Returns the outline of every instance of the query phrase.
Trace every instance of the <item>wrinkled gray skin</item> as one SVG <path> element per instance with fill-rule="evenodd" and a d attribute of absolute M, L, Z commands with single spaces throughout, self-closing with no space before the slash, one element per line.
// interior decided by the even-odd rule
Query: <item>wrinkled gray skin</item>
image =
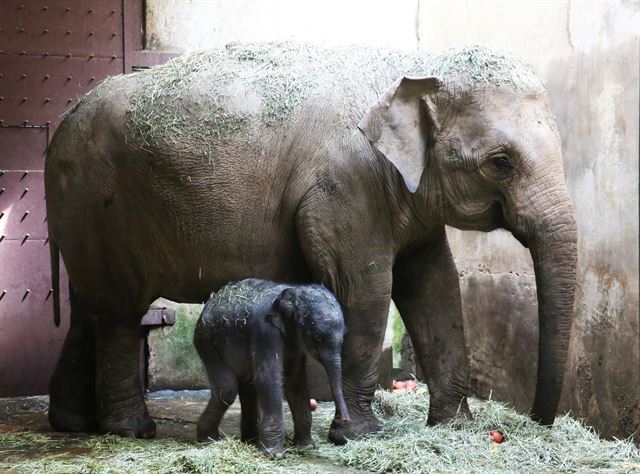
<path fill-rule="evenodd" d="M 161 296 L 180 302 L 201 302 L 224 283 L 252 276 L 276 281 L 324 283 L 340 301 L 348 331 L 343 344 L 343 387 L 351 421 L 335 418 L 329 435 L 335 442 L 380 428 L 370 406 L 376 385 L 376 372 L 391 296 L 398 306 L 424 372 L 431 395 L 428 424 L 445 422 L 457 415 L 468 416 L 469 364 L 465 345 L 458 276 L 445 234 L 445 225 L 487 231 L 504 227 L 530 249 L 536 272 L 540 330 L 537 385 L 531 417 L 545 424 L 553 423 L 561 390 L 573 311 L 576 259 L 576 225 L 563 174 L 559 136 L 543 89 L 485 85 L 449 85 L 435 78 L 405 78 L 402 68 L 381 67 L 384 61 L 405 56 L 393 52 L 368 66 L 347 60 L 334 73 L 321 66 L 350 52 L 328 52 L 292 63 L 309 68 L 316 84 L 284 121 L 263 125 L 255 90 L 245 84 L 251 70 L 230 80 L 223 104 L 246 110 L 250 120 L 242 128 L 207 140 L 156 136 L 144 141 L 128 127 L 132 101 L 145 90 L 153 90 L 152 72 L 110 80 L 65 118 L 52 141 L 45 169 L 48 220 L 55 266 L 58 245 L 71 281 L 71 327 L 51 384 L 50 422 L 56 430 L 98 430 L 139 437 L 154 436 L 155 426 L 147 413 L 138 377 L 139 321 L 153 300 Z M 184 94 L 179 112 L 187 122 L 207 98 L 211 82 Z M 259 74 L 265 63 L 247 62 Z"/>
<path fill-rule="evenodd" d="M 305 356 L 313 357 L 324 366 L 328 376 L 337 411 L 345 422 L 349 417 L 342 391 L 341 352 L 345 328 L 341 309 L 335 297 L 326 289 L 318 285 L 293 286 L 254 279 L 249 279 L 229 284 L 207 302 L 195 329 L 194 342 L 199 355 L 205 366 L 213 394 L 197 425 L 198 441 L 219 440 L 218 426 L 223 416 L 239 392 L 241 404 L 241 437 L 243 441 L 258 441 L 258 446 L 264 453 L 280 458 L 284 452 L 283 387 L 294 421 L 294 445 L 313 446 L 311 431 L 312 420 L 305 369 Z"/>

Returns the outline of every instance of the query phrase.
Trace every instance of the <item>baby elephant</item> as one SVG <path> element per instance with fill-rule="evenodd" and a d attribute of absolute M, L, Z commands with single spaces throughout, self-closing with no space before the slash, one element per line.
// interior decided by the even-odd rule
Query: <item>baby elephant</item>
<path fill-rule="evenodd" d="M 342 312 L 336 298 L 325 288 L 318 285 L 289 285 L 254 279 L 246 279 L 239 282 L 227 284 L 207 302 L 196 326 L 194 341 L 197 351 L 205 366 L 211 387 L 211 398 L 197 425 L 198 441 L 215 440 L 219 438 L 218 427 L 223 416 L 239 392 L 241 407 L 241 437 L 243 441 L 258 440 L 261 451 L 280 458 L 284 449 L 283 388 L 293 417 L 295 433 L 294 440 L 295 445 L 312 446 L 311 427 L 312 420 L 305 371 L 305 356 L 309 355 L 322 363 L 327 373 L 336 405 L 336 415 L 345 421 L 350 421 L 342 390 L 341 351 L 345 329 Z"/>

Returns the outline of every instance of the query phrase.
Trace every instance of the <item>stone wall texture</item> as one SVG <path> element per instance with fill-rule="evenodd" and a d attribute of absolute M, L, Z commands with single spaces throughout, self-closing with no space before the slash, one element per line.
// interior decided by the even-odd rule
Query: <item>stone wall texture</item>
<path fill-rule="evenodd" d="M 604 436 L 629 436 L 640 426 L 640 321 L 638 301 L 638 230 L 639 25 L 639 1 L 509 1 L 368 0 L 305 2 L 290 0 L 241 1 L 147 0 L 147 44 L 150 49 L 180 51 L 219 46 L 235 41 L 292 40 L 335 44 L 358 43 L 437 52 L 465 44 L 481 44 L 515 51 L 535 66 L 547 85 L 563 144 L 565 172 L 576 211 L 579 231 L 579 264 L 575 322 L 561 406 L 595 427 Z M 537 310 L 535 281 L 529 253 L 506 232 L 485 234 L 448 229 L 460 275 L 474 390 L 480 395 L 510 402 L 523 411 L 530 409 L 535 383 L 537 335 Z"/>

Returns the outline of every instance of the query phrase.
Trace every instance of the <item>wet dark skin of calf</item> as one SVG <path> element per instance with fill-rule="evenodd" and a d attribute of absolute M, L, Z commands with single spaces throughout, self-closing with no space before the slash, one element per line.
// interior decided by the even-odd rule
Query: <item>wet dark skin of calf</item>
<path fill-rule="evenodd" d="M 344 329 L 343 317 L 338 303 L 327 290 L 319 286 L 291 286 L 249 278 L 238 283 L 225 286 L 217 297 L 212 297 L 206 305 L 196 327 L 194 343 L 207 372 L 212 392 L 211 399 L 197 426 L 198 441 L 204 442 L 219 439 L 218 426 L 227 408 L 239 392 L 241 405 L 241 436 L 243 441 L 256 443 L 265 454 L 280 458 L 284 453 L 284 426 L 282 404 L 284 394 L 288 401 L 294 422 L 294 444 L 301 446 L 315 446 L 311 437 L 311 414 L 305 369 L 305 356 L 312 356 L 325 366 L 339 411 L 346 411 L 341 385 L 340 351 Z M 237 291 L 242 284 L 241 298 L 223 296 Z M 348 421 L 348 413 L 343 413 L 343 418 Z"/>

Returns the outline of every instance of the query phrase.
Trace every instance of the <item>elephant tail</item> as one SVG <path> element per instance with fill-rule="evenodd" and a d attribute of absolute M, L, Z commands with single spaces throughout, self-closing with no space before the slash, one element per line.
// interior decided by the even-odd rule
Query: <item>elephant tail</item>
<path fill-rule="evenodd" d="M 57 328 L 60 324 L 60 302 L 59 279 L 59 249 L 53 240 L 49 240 L 50 254 L 51 277 L 52 287 L 54 319 L 54 323 Z"/>

